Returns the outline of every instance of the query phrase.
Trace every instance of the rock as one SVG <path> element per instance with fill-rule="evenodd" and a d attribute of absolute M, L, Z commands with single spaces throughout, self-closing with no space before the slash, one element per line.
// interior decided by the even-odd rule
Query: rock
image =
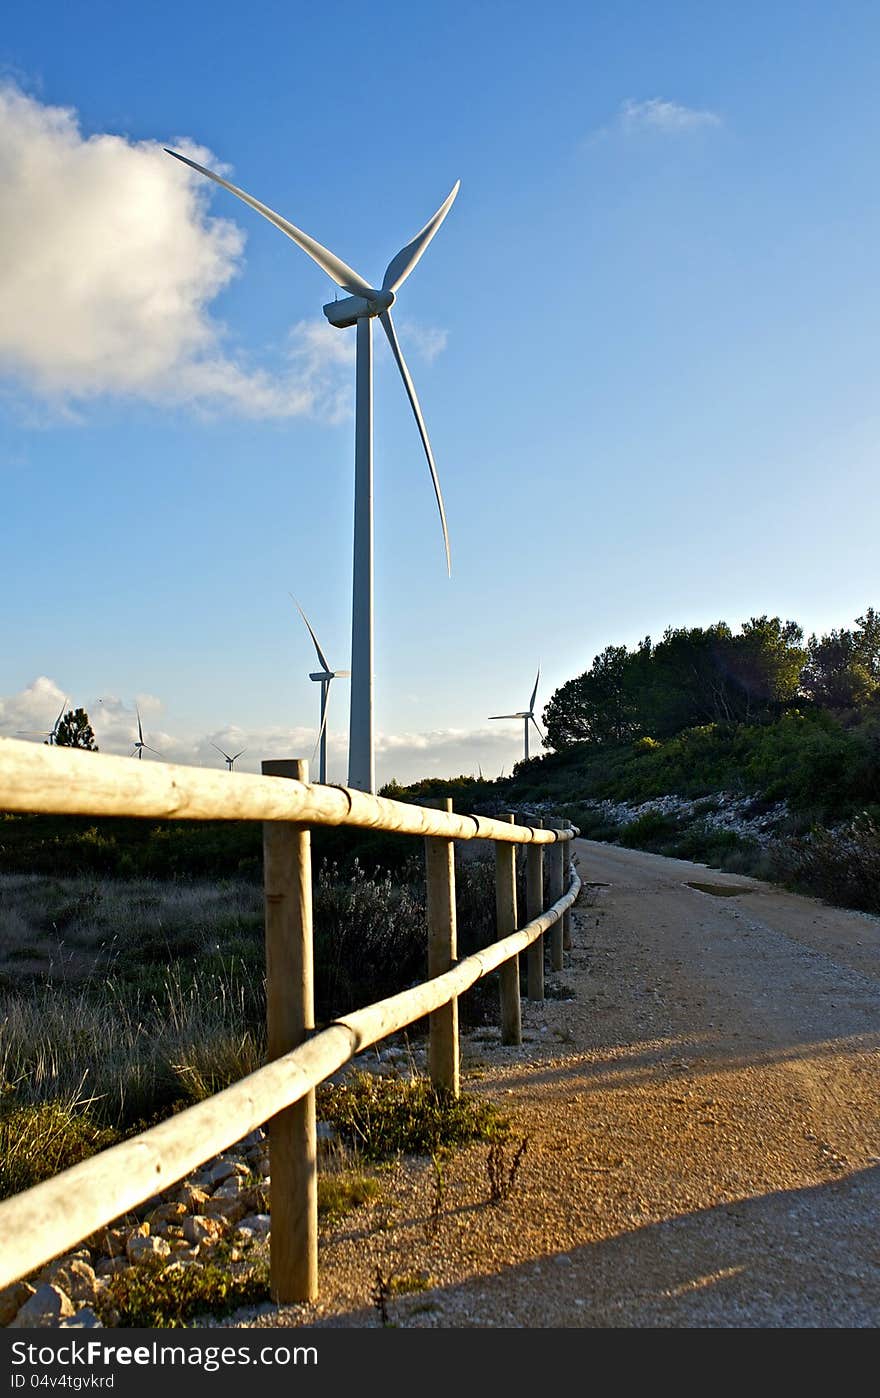
<path fill-rule="evenodd" d="M 75 1257 L 69 1262 L 58 1267 L 51 1280 L 75 1302 L 86 1303 L 93 1301 L 95 1297 L 95 1288 L 96 1274 L 92 1266 L 80 1257 Z"/>
<path fill-rule="evenodd" d="M 191 1182 L 187 1182 L 178 1190 L 177 1199 L 184 1207 L 185 1212 L 194 1213 L 199 1213 L 209 1197 L 207 1190 Z"/>
<path fill-rule="evenodd" d="M 218 1158 L 200 1174 L 204 1187 L 212 1191 L 232 1175 L 248 1173 L 247 1168 L 241 1162 L 225 1158 Z"/>
<path fill-rule="evenodd" d="M 265 1133 L 263 1127 L 258 1127 L 252 1132 L 238 1143 L 238 1148 L 244 1151 L 249 1151 L 255 1148 L 260 1148 L 265 1138 Z"/>
<path fill-rule="evenodd" d="M 74 1307 L 69 1297 L 61 1289 L 50 1283 L 42 1283 L 23 1305 L 10 1323 L 10 1328 L 45 1328 L 57 1326 L 60 1321 L 74 1314 Z"/>
<path fill-rule="evenodd" d="M 226 1230 L 225 1224 L 218 1219 L 209 1217 L 191 1216 L 185 1219 L 183 1225 L 183 1234 L 187 1242 L 196 1245 L 205 1242 L 215 1242 L 222 1238 Z"/>
<path fill-rule="evenodd" d="M 193 1246 L 183 1239 L 172 1242 L 172 1260 L 185 1262 L 195 1260 L 198 1255 L 198 1246 Z"/>
<path fill-rule="evenodd" d="M 72 1262 L 84 1262 L 89 1266 L 91 1262 L 91 1254 L 88 1248 L 81 1248 L 55 1259 L 46 1265 L 38 1274 L 34 1282 L 35 1287 L 45 1282 L 54 1284 L 58 1272 L 69 1267 Z M 66 1289 L 63 1282 L 60 1282 L 61 1289 Z"/>
<path fill-rule="evenodd" d="M 252 1239 L 264 1239 L 269 1236 L 271 1223 L 270 1215 L 265 1213 L 246 1215 L 239 1223 L 235 1233 Z"/>
<path fill-rule="evenodd" d="M 205 1220 L 220 1221 L 226 1224 L 232 1224 L 238 1222 L 249 1210 L 249 1205 L 245 1198 L 223 1198 L 213 1197 L 207 1201 L 203 1207 L 203 1216 Z M 187 1236 L 186 1231 L 183 1236 Z"/>
<path fill-rule="evenodd" d="M 158 1236 L 135 1234 L 129 1240 L 127 1247 L 127 1255 L 130 1262 L 134 1264 L 155 1258 L 164 1258 L 170 1256 L 171 1246 L 165 1239 Z"/>
<path fill-rule="evenodd" d="M 235 1174 L 230 1176 L 219 1186 L 212 1193 L 212 1199 L 232 1199 L 236 1198 L 246 1190 L 242 1175 Z"/>
<path fill-rule="evenodd" d="M 161 1225 L 169 1223 L 179 1223 L 188 1211 L 185 1203 L 179 1200 L 165 1202 L 154 1210 L 149 1216 L 148 1222 L 152 1231 L 158 1231 Z"/>
<path fill-rule="evenodd" d="M 131 1229 L 123 1226 L 103 1229 L 92 1235 L 88 1241 L 95 1252 L 112 1257 L 124 1254 L 126 1242 Z"/>
<path fill-rule="evenodd" d="M 67 1317 L 59 1322 L 59 1328 L 103 1328 L 103 1323 L 91 1308 L 86 1306 L 79 1309 L 73 1316 Z"/>
<path fill-rule="evenodd" d="M 108 1278 L 128 1269 L 129 1264 L 125 1256 L 115 1256 L 102 1259 L 96 1264 L 96 1278 L 99 1280 L 103 1278 Z"/>
<path fill-rule="evenodd" d="M 18 1281 L 0 1291 L 0 1327 L 5 1327 L 10 1323 L 27 1300 L 34 1295 L 34 1288 L 24 1281 Z"/>

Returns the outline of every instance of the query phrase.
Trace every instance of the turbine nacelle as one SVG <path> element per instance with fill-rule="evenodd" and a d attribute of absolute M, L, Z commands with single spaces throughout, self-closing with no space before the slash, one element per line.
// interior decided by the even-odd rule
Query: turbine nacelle
<path fill-rule="evenodd" d="M 396 298 L 392 291 L 376 291 L 371 298 L 352 296 L 323 305 L 323 312 L 330 323 L 337 328 L 348 328 L 356 324 L 359 319 L 376 317 L 389 310 Z"/>
<path fill-rule="evenodd" d="M 345 669 L 340 671 L 310 672 L 309 678 L 314 681 L 324 681 L 328 682 L 337 677 L 349 677 L 351 672 Z"/>

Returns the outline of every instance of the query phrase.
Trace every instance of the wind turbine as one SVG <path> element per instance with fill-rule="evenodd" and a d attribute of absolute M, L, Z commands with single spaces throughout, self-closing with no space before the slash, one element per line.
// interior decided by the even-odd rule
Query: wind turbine
<path fill-rule="evenodd" d="M 48 745 L 55 745 L 58 729 L 66 711 L 68 701 L 66 698 L 51 730 L 37 731 L 32 731 L 18 730 L 18 736 L 27 736 L 42 737 Z"/>
<path fill-rule="evenodd" d="M 144 749 L 150 751 L 161 757 L 161 753 L 145 743 L 139 709 L 136 704 L 136 709 L 138 729 L 138 739 L 133 741 L 133 749 L 131 756 L 136 752 L 139 760 L 141 761 Z"/>
<path fill-rule="evenodd" d="M 539 667 L 531 697 L 528 710 L 504 715 L 490 716 L 490 720 L 519 718 L 524 720 L 524 760 L 529 761 L 529 721 L 533 724 L 542 738 L 541 730 L 534 716 L 534 708 L 540 675 L 540 667 Z"/>
<path fill-rule="evenodd" d="M 227 764 L 227 770 L 233 770 L 234 763 L 246 750 L 245 748 L 234 755 L 229 755 L 221 748 L 216 744 L 212 742 L 211 745 L 224 756 Z"/>
<path fill-rule="evenodd" d="M 349 296 L 323 305 L 324 316 L 337 328 L 357 327 L 352 643 L 352 689 L 351 693 L 348 786 L 374 793 L 376 788 L 373 730 L 373 525 L 372 320 L 378 317 L 389 342 L 413 412 L 428 463 L 441 520 L 448 574 L 451 570 L 448 531 L 439 480 L 419 401 L 397 338 L 390 311 L 400 287 L 412 271 L 448 213 L 461 185 L 459 180 L 430 220 L 389 262 L 378 290 L 329 250 L 250 195 L 204 167 L 167 147 L 168 153 L 237 196 L 290 237 Z"/>
<path fill-rule="evenodd" d="M 347 670 L 332 670 L 320 646 L 314 631 L 299 603 L 293 595 L 289 594 L 300 612 L 314 644 L 321 670 L 310 674 L 310 679 L 321 684 L 320 705 L 320 724 L 316 748 L 320 748 L 319 773 L 319 780 L 322 784 L 326 783 L 327 772 L 326 731 L 330 684 L 334 678 L 350 677 L 351 672 Z"/>

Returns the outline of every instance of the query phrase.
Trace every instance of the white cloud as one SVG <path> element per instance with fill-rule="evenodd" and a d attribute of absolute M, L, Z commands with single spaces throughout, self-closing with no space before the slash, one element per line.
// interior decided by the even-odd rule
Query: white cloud
<path fill-rule="evenodd" d="M 339 415 L 343 393 L 351 396 L 347 338 L 320 323 L 302 322 L 293 328 L 287 362 L 280 373 L 255 367 L 224 345 L 225 329 L 210 313 L 211 302 L 241 270 L 245 236 L 232 220 L 208 216 L 209 184 L 165 155 L 161 144 L 108 134 L 82 135 L 74 110 L 44 105 L 8 82 L 0 86 L 0 179 L 4 193 L 0 223 L 0 369 L 17 385 L 64 410 L 100 394 L 132 395 L 150 400 L 220 407 L 248 416 Z M 212 161 L 211 153 L 184 139 L 177 146 L 203 163 Z"/>
<path fill-rule="evenodd" d="M 270 726 L 257 729 L 228 724 L 191 737 L 170 731 L 163 718 L 163 702 L 155 695 L 143 694 L 128 702 L 108 693 L 90 700 L 72 699 L 54 680 L 42 675 L 11 698 L 0 697 L 0 737 L 18 737 L 20 729 L 45 733 L 52 727 L 63 705 L 86 708 L 101 753 L 131 755 L 137 732 L 136 709 L 140 712 L 145 742 L 167 761 L 189 765 L 223 768 L 224 760 L 213 744 L 231 754 L 247 749 L 236 763 L 236 771 L 259 772 L 261 759 L 284 756 L 309 758 L 313 778 L 318 773 L 315 756 L 316 728 L 310 725 Z M 451 729 L 398 733 L 376 733 L 377 779 L 380 785 L 394 778 L 405 784 L 429 776 L 477 775 L 480 768 L 487 779 L 497 777 L 502 769 L 508 774 L 522 755 L 522 729 L 513 722 L 509 728 L 475 729 Z M 347 779 L 348 733 L 330 728 L 328 732 L 328 779 L 344 785 Z M 144 760 L 160 761 L 153 753 L 146 753 Z M 534 756 L 542 751 L 535 735 Z"/>
<path fill-rule="evenodd" d="M 45 676 L 39 676 L 32 683 L 15 695 L 7 698 L 0 696 L 0 734 L 9 737 L 19 737 L 21 729 L 28 733 L 45 734 L 51 730 L 62 709 L 68 700 L 68 696 L 59 688 L 55 681 Z"/>
<path fill-rule="evenodd" d="M 430 364 L 445 350 L 448 338 L 448 332 L 442 328 L 420 325 L 404 318 L 399 326 L 402 347 L 405 341 L 407 346 L 412 345 L 419 356 Z"/>
<path fill-rule="evenodd" d="M 593 136 L 593 141 L 602 140 L 616 132 L 628 136 L 649 133 L 673 135 L 722 125 L 718 113 L 705 109 L 691 108 L 682 104 L 658 98 L 639 100 L 629 98 L 622 103 L 612 123 L 599 129 Z"/>

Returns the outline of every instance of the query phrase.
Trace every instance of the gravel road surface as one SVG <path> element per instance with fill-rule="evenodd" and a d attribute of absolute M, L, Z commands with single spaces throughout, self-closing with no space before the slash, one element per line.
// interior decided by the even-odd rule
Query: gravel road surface
<path fill-rule="evenodd" d="M 405 1161 L 389 1170 L 381 1198 L 321 1238 L 319 1303 L 242 1313 L 230 1323 L 247 1326 L 361 1327 L 381 1324 L 373 1293 L 378 1272 L 387 1284 L 390 1323 L 405 1327 L 795 1328 L 875 1327 L 880 1319 L 880 1093 L 880 918 L 830 908 L 744 877 L 721 874 L 698 865 L 580 840 L 574 848 L 585 887 L 574 913 L 573 945 L 563 972 L 547 976 L 548 999 L 524 1003 L 524 1046 L 502 1048 L 497 1029 L 476 1031 L 463 1041 L 463 1089 L 501 1104 L 526 1147 L 507 1199 L 491 1203 L 485 1144 L 459 1152 L 445 1168 L 439 1207 L 436 1175 L 430 1160 Z"/>

